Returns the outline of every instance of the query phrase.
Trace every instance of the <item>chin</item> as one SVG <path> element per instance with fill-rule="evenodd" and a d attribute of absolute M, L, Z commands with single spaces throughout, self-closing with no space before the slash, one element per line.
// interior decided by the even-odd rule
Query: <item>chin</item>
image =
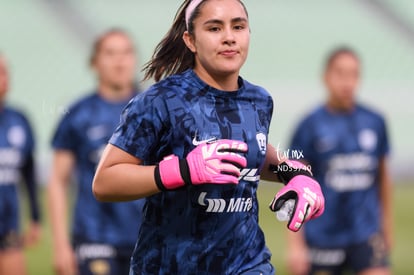
<path fill-rule="evenodd" d="M 355 107 L 355 103 L 354 101 L 350 101 L 348 102 L 343 102 L 342 107 L 342 109 L 349 111 L 351 110 Z"/>
<path fill-rule="evenodd" d="M 242 67 L 238 66 L 229 66 L 227 67 L 219 67 L 221 68 L 217 70 L 218 73 L 222 75 L 228 75 L 239 74 L 240 68 Z"/>
<path fill-rule="evenodd" d="M 239 60 L 237 61 L 230 61 L 224 62 L 220 64 L 217 65 L 217 70 L 220 71 L 231 73 L 239 72 L 243 64 L 243 62 L 240 62 Z"/>

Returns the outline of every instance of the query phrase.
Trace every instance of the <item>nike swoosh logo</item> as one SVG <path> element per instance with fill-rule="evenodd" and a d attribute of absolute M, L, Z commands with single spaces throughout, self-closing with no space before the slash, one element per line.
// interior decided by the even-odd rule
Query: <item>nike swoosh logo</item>
<path fill-rule="evenodd" d="M 195 136 L 192 141 L 193 145 L 196 146 L 210 142 L 215 141 L 216 139 L 216 137 L 214 137 L 204 140 L 198 141 Z"/>

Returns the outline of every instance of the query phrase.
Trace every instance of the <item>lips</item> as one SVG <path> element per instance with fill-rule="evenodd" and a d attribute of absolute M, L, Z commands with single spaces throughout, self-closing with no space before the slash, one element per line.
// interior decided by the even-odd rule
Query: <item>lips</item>
<path fill-rule="evenodd" d="M 237 55 L 238 53 L 238 51 L 234 50 L 223 50 L 225 51 L 220 51 L 219 54 L 227 57 L 231 57 Z"/>

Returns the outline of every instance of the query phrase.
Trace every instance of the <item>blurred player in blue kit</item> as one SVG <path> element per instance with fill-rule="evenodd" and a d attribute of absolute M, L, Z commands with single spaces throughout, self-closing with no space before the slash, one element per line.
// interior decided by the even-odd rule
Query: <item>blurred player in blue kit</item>
<path fill-rule="evenodd" d="M 135 51 L 132 41 L 124 31 L 115 29 L 102 34 L 96 41 L 93 47 L 90 63 L 97 76 L 98 83 L 97 90 L 81 99 L 71 106 L 64 115 L 57 127 L 52 143 L 54 151 L 53 162 L 48 188 L 48 197 L 53 233 L 54 267 L 57 274 L 128 274 L 130 257 L 135 244 L 135 240 L 141 220 L 143 201 L 116 203 L 99 203 L 92 194 L 92 182 L 96 167 L 102 152 L 116 126 L 119 122 L 119 116 L 129 100 L 136 95 L 135 81 L 136 57 Z M 71 241 L 67 233 L 67 207 L 70 194 L 67 188 L 73 177 L 77 184 L 77 190 L 73 215 Z"/>
<path fill-rule="evenodd" d="M 390 274 L 389 263 L 389 255 L 392 244 L 391 182 L 388 169 L 387 156 L 389 149 L 386 125 L 382 116 L 363 105 L 356 102 L 356 92 L 360 77 L 360 59 L 351 48 L 336 48 L 327 58 L 324 74 L 324 80 L 328 93 L 327 101 L 303 119 L 295 131 L 291 144 L 292 150 L 301 150 L 305 161 L 312 166 L 313 174 L 322 187 L 326 202 L 325 214 L 317 220 L 311 221 L 304 226 L 304 233 L 289 234 L 288 266 L 292 274 L 298 275 L 307 274 L 342 274 L 346 270 L 351 270 L 354 274 L 367 275 L 371 274 L 375 275 Z"/>
<path fill-rule="evenodd" d="M 130 274 L 274 274 L 274 269 L 270 262 L 271 253 L 266 246 L 263 233 L 258 224 L 258 205 L 256 192 L 260 177 L 285 183 L 271 204 L 271 210 L 276 211 L 289 199 L 295 199 L 295 210 L 288 224 L 289 230 L 298 231 L 303 223 L 322 214 L 324 206 L 324 200 L 319 186 L 304 165 L 298 162 L 278 159 L 276 150 L 267 141 L 273 108 L 273 100 L 267 91 L 250 83 L 239 76 L 239 72 L 247 57 L 250 38 L 250 30 L 247 10 L 240 0 L 186 0 L 179 9 L 172 27 L 157 47 L 152 59 L 146 66 L 146 79 L 153 78 L 158 82 L 130 102 L 122 115 L 120 123 L 104 152 L 94 179 L 93 190 L 97 198 L 104 201 L 122 201 L 146 197 L 143 221 L 132 258 Z"/>
<path fill-rule="evenodd" d="M 26 274 L 23 251 L 22 252 L 23 240 L 20 235 L 20 224 L 19 195 L 18 184 L 23 181 L 27 189 L 27 193 L 29 200 L 31 222 L 28 223 L 28 230 L 24 240 L 26 244 L 34 244 L 39 240 L 40 236 L 39 211 L 35 175 L 34 171 L 35 167 L 34 150 L 35 144 L 32 130 L 26 117 L 19 111 L 6 105 L 5 101 L 7 93 L 9 89 L 9 74 L 5 58 L 0 53 L 0 274 L 8 274 L 19 275 Z"/>

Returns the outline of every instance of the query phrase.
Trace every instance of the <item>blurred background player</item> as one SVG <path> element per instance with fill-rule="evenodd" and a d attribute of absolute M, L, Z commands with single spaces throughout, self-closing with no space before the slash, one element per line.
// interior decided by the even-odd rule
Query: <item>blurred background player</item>
<path fill-rule="evenodd" d="M 9 74 L 5 58 L 0 53 L 0 274 L 9 274 L 18 275 L 26 273 L 22 248 L 22 240 L 19 234 L 19 223 L 20 219 L 19 204 L 19 191 L 17 185 L 22 179 L 27 187 L 27 191 L 31 212 L 31 221 L 25 238 L 26 244 L 32 244 L 38 241 L 40 236 L 39 211 L 37 192 L 34 170 L 35 166 L 33 153 L 34 149 L 34 139 L 32 131 L 28 121 L 22 113 L 12 108 L 6 106 L 5 101 L 6 95 L 9 88 Z"/>
<path fill-rule="evenodd" d="M 129 100 L 137 93 L 135 85 L 136 56 L 133 43 L 127 34 L 121 30 L 114 29 L 102 34 L 96 41 L 93 48 L 90 64 L 96 73 L 98 82 L 97 90 L 83 98 L 73 105 L 64 116 L 58 126 L 52 141 L 52 145 L 54 149 L 53 164 L 48 187 L 48 197 L 53 233 L 54 255 L 54 269 L 59 274 L 128 274 L 130 257 L 133 249 L 141 220 L 141 214 L 143 201 L 126 202 L 114 204 L 97 202 L 92 193 L 92 181 L 98 161 L 102 151 L 119 121 L 119 115 Z M 77 191 L 72 224 L 72 246 L 67 233 L 67 207 L 70 194 L 67 187 L 71 181 L 72 175 L 76 175 Z"/>
<path fill-rule="evenodd" d="M 293 135 L 290 147 L 294 150 L 302 150 L 305 161 L 312 166 L 314 176 L 321 184 L 326 201 L 326 212 L 318 219 L 307 223 L 303 234 L 289 234 L 289 247 L 288 266 L 292 274 L 341 274 L 346 268 L 351 270 L 356 274 L 390 274 L 389 265 L 389 253 L 392 245 L 391 182 L 388 170 L 387 157 L 389 146 L 386 127 L 383 116 L 356 102 L 356 92 L 360 78 L 360 61 L 356 53 L 351 48 L 337 48 L 327 58 L 324 74 L 324 80 L 328 93 L 327 102 L 304 118 Z"/>

